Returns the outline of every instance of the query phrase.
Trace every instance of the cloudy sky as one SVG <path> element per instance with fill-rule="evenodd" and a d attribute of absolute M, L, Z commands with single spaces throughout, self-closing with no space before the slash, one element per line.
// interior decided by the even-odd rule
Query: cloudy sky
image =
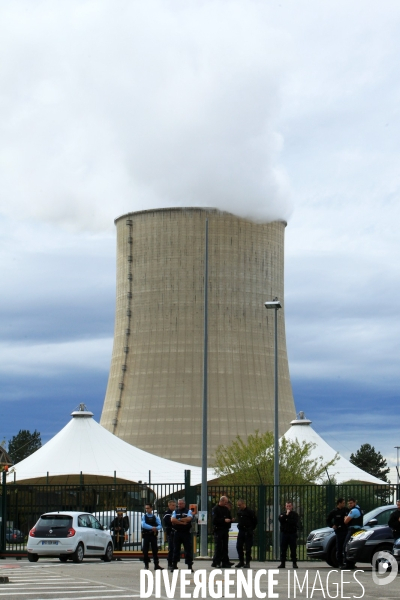
<path fill-rule="evenodd" d="M 320 435 L 347 457 L 367 441 L 383 453 L 392 467 L 396 462 L 395 446 L 400 444 L 400 308 L 399 203 L 400 175 L 400 6 L 398 1 L 235 0 L 70 0 L 46 1 L 16 0 L 0 4 L 0 289 L 0 438 L 8 439 L 22 428 L 39 429 L 45 442 L 68 422 L 70 411 L 83 400 L 99 420 L 111 359 L 115 298 L 115 218 L 124 212 L 164 206 L 215 206 L 258 221 L 287 218 L 286 243 L 285 304 L 290 367 L 297 410 L 304 410 Z"/>

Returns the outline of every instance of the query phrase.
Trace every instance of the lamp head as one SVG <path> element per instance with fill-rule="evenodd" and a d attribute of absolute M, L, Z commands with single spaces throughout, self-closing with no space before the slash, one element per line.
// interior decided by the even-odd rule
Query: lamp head
<path fill-rule="evenodd" d="M 264 305 L 266 309 L 280 309 L 282 306 L 280 301 L 276 298 L 273 299 L 275 300 L 265 302 Z"/>

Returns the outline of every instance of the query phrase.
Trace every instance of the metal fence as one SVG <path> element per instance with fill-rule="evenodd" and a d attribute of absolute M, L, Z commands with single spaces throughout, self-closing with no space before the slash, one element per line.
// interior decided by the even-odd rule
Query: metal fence
<path fill-rule="evenodd" d="M 378 485 L 346 484 L 348 485 L 279 485 L 279 503 L 282 511 L 287 500 L 293 502 L 293 507 L 300 517 L 300 526 L 298 536 L 298 560 L 307 560 L 306 551 L 306 542 L 309 532 L 316 528 L 325 527 L 327 514 L 335 507 L 337 498 L 342 497 L 346 498 L 351 497 L 356 498 L 360 506 L 365 513 L 376 507 L 395 503 L 396 492 L 400 492 L 395 485 L 376 486 Z M 273 496 L 274 486 L 230 486 L 218 485 L 208 487 L 208 514 L 211 515 L 212 507 L 216 505 L 223 494 L 230 499 L 234 516 L 236 512 L 236 501 L 242 497 L 250 508 L 256 511 L 258 518 L 258 524 L 254 538 L 253 558 L 261 561 L 273 560 L 273 533 L 275 525 L 273 521 Z M 208 525 L 210 556 L 213 552 L 212 524 Z M 200 505 L 200 492 L 201 486 L 196 486 L 196 499 Z"/>
<path fill-rule="evenodd" d="M 158 514 L 162 515 L 166 511 L 169 498 L 185 497 L 185 482 L 180 483 L 162 484 L 104 484 L 54 485 L 50 484 L 30 485 L 15 483 L 0 486 L 0 553 L 7 554 L 17 554 L 26 551 L 26 544 L 29 533 L 43 513 L 54 511 L 78 511 L 94 513 L 104 525 L 109 525 L 111 520 L 115 515 L 115 507 L 125 507 L 131 518 L 131 538 L 126 539 L 125 550 L 138 549 L 141 529 L 141 517 L 146 503 L 151 502 Z M 164 540 L 159 539 L 163 545 Z"/>
<path fill-rule="evenodd" d="M 60 485 L 27 485 L 19 483 L 12 483 L 0 485 L 0 514 L 1 518 L 0 555 L 24 553 L 29 532 L 43 512 L 74 510 L 95 513 L 104 523 L 113 515 L 117 506 L 124 506 L 135 521 L 132 527 L 132 539 L 127 540 L 124 549 L 137 549 L 140 545 L 140 521 L 145 502 L 152 502 L 157 513 L 162 516 L 167 508 L 168 500 L 184 497 L 187 504 L 197 504 L 200 511 L 205 509 L 201 506 L 201 486 L 190 486 L 190 471 L 185 482 L 170 484 L 98 484 Z M 381 486 L 369 485 L 281 485 L 279 489 L 279 498 L 282 509 L 287 500 L 293 501 L 294 509 L 300 514 L 300 525 L 298 541 L 298 560 L 306 560 L 306 540 L 310 530 L 326 526 L 326 516 L 334 507 L 338 497 L 354 496 L 365 513 L 378 506 L 393 504 L 398 490 L 394 485 Z M 212 510 L 222 495 L 227 495 L 232 504 L 232 512 L 235 517 L 237 499 L 242 498 L 258 515 L 258 525 L 254 537 L 253 559 L 263 561 L 273 559 L 273 486 L 239 486 L 209 485 L 207 510 L 209 515 L 207 528 L 209 557 L 213 556 L 214 544 L 211 518 Z M 197 528 L 194 528 L 194 546 L 199 548 Z M 160 547 L 166 546 L 164 536 L 160 536 Z M 230 547 L 234 547 L 234 531 Z M 206 526 L 198 526 L 199 531 Z"/>

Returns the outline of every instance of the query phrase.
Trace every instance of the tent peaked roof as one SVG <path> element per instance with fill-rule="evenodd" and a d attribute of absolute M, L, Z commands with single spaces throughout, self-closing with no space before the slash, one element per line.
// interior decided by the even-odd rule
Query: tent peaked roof
<path fill-rule="evenodd" d="M 149 453 L 127 443 L 104 428 L 93 419 L 93 414 L 82 404 L 79 409 L 71 413 L 72 418 L 64 428 L 42 447 L 31 455 L 11 468 L 8 475 L 8 480 L 15 476 L 17 482 L 36 479 L 45 480 L 49 473 L 49 481 L 53 481 L 56 476 L 58 481 L 63 477 L 79 476 L 81 472 L 84 476 L 95 476 L 112 480 L 115 472 L 117 481 L 148 482 L 150 470 L 153 483 L 180 483 L 184 481 L 184 470 L 191 470 L 191 485 L 201 483 L 201 468 L 169 460 Z M 208 479 L 213 479 L 215 475 L 212 469 L 208 469 Z"/>
<path fill-rule="evenodd" d="M 319 436 L 311 426 L 312 421 L 305 417 L 304 412 L 300 412 L 295 420 L 291 421 L 291 428 L 282 436 L 287 440 L 311 443 L 316 444 L 311 453 L 311 458 L 315 459 L 322 456 L 324 461 L 328 462 L 332 460 L 338 453 Z M 350 462 L 339 454 L 339 458 L 334 465 L 328 468 L 328 474 L 330 478 L 334 478 L 337 483 L 342 483 L 352 480 L 381 485 L 387 485 L 387 483 L 362 470 Z"/>

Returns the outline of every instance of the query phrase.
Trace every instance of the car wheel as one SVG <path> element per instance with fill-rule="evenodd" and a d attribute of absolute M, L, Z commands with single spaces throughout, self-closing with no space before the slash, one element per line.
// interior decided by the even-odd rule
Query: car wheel
<path fill-rule="evenodd" d="M 63 555 L 59 556 L 60 563 L 61 562 L 67 562 L 68 558 L 68 556 Z"/>
<path fill-rule="evenodd" d="M 327 553 L 326 558 L 325 560 L 327 564 L 331 567 L 333 567 L 333 566 L 330 555 L 331 554 Z"/>
<path fill-rule="evenodd" d="M 328 556 L 330 558 L 325 561 L 331 566 L 335 568 L 339 566 L 337 559 L 336 552 L 336 543 L 335 543 L 331 545 L 331 546 L 328 550 Z"/>
<path fill-rule="evenodd" d="M 28 561 L 31 562 L 37 562 L 39 560 L 39 556 L 36 554 L 34 554 L 28 553 Z"/>
<path fill-rule="evenodd" d="M 111 543 L 109 543 L 107 547 L 106 551 L 103 557 L 103 560 L 106 562 L 111 562 L 113 558 L 113 547 Z"/>
<path fill-rule="evenodd" d="M 375 571 L 378 572 L 379 570 L 379 565 L 386 564 L 388 565 L 386 571 L 386 572 L 390 572 L 391 570 L 391 565 L 387 559 L 383 557 L 382 558 L 378 558 L 375 562 L 376 563 L 372 565 Z M 378 547 L 374 553 L 375 555 L 375 552 L 384 551 L 390 553 L 391 553 L 392 549 L 392 546 L 388 545 L 383 545 L 379 547 Z"/>
<path fill-rule="evenodd" d="M 74 563 L 81 563 L 83 559 L 84 555 L 84 548 L 82 543 L 79 543 L 75 551 L 72 555 L 72 559 Z"/>

